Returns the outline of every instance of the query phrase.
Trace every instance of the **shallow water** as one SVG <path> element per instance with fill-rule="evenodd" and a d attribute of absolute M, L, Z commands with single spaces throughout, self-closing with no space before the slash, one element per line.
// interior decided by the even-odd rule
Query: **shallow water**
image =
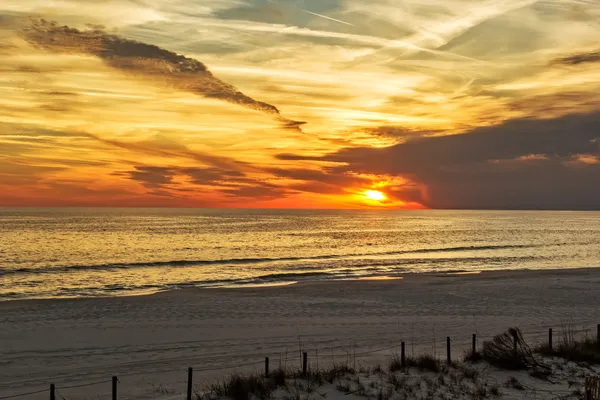
<path fill-rule="evenodd" d="M 600 267 L 600 212 L 498 211 L 345 211 L 164 209 L 0 208 L 0 299 L 59 297 L 115 296 L 146 293 L 191 286 L 210 287 L 289 283 L 298 281 L 392 276 L 410 273 L 479 271 L 483 270 Z"/>

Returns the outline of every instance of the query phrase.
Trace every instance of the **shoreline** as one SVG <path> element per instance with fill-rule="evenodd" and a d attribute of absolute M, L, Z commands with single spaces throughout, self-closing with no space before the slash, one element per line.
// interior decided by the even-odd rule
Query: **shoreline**
<path fill-rule="evenodd" d="M 9 304 L 43 302 L 60 302 L 75 301 L 121 299 L 126 299 L 170 295 L 189 295 L 200 292 L 221 293 L 267 291 L 285 288 L 294 290 L 304 288 L 328 286 L 349 285 L 373 282 L 387 283 L 391 284 L 400 282 L 408 284 L 418 282 L 424 283 L 429 280 L 442 279 L 460 279 L 466 281 L 482 279 L 506 279 L 518 277 L 547 276 L 597 275 L 600 279 L 600 266 L 598 267 L 576 267 L 537 269 L 526 268 L 518 269 L 488 270 L 484 271 L 426 272 L 418 273 L 412 272 L 386 276 L 386 275 L 349 278 L 300 281 L 292 281 L 275 283 L 255 284 L 247 284 L 213 287 L 192 286 L 188 287 L 132 294 L 107 296 L 54 297 L 15 299 L 0 299 L 0 309 Z"/>

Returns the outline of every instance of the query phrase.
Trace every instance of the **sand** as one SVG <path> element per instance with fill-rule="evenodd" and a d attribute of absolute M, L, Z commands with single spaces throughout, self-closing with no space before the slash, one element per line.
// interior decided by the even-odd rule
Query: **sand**
<path fill-rule="evenodd" d="M 300 364 L 300 348 L 308 352 L 311 365 L 348 361 L 360 365 L 383 361 L 405 341 L 409 353 L 434 352 L 445 358 L 446 335 L 451 337 L 454 356 L 458 358 L 470 346 L 472 333 L 477 333 L 480 343 L 511 326 L 518 326 L 531 342 L 545 340 L 549 326 L 559 333 L 563 323 L 568 322 L 595 334 L 596 324 L 600 322 L 600 269 L 573 270 L 517 271 L 492 272 L 473 275 L 416 275 L 397 280 L 320 282 L 278 287 L 233 289 L 190 289 L 137 297 L 12 301 L 0 303 L 0 396 L 45 389 L 52 383 L 62 387 L 98 382 L 102 383 L 81 388 L 59 389 L 65 398 L 100 399 L 109 397 L 111 375 L 119 376 L 119 399 L 180 398 L 185 389 L 186 367 L 195 367 L 194 381 L 200 386 L 237 369 L 241 371 L 262 370 L 264 357 L 270 356 L 272 366 Z M 48 399 L 47 393 L 25 397 L 33 399 Z"/>

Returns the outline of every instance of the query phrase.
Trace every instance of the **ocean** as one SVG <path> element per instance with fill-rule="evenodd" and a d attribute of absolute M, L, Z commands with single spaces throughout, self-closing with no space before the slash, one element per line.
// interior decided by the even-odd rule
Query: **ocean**
<path fill-rule="evenodd" d="M 255 285 L 278 285 L 308 281 L 392 277 L 412 273 L 458 273 L 497 270 L 600 267 L 600 212 L 499 211 L 286 210 L 37 208 L 0 208 L 0 300 L 67 297 L 87 297 L 135 295 L 189 287 L 239 287 Z"/>

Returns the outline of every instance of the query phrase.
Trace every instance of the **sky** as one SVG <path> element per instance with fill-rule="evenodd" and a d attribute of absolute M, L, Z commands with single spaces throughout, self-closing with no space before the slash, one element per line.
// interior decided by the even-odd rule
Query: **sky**
<path fill-rule="evenodd" d="M 0 206 L 108 206 L 171 207 L 555 209 L 600 209 L 600 3 L 596 0 L 27 0 L 1 0 L 0 13 Z"/>

